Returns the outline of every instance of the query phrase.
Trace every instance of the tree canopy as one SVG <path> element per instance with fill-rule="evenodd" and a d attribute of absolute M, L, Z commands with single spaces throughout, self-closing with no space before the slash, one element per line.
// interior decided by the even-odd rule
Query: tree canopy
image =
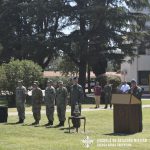
<path fill-rule="evenodd" d="M 107 60 L 113 60 L 113 62 L 120 63 L 123 58 L 128 55 L 133 56 L 135 51 L 141 46 L 142 40 L 140 39 L 149 38 L 149 33 L 145 37 L 144 28 L 145 23 L 149 17 L 142 10 L 145 8 L 149 8 L 149 4 L 148 0 L 131 0 L 133 1 L 125 0 L 6 0 L 0 0 L 0 59 L 1 63 L 9 61 L 12 57 L 16 59 L 30 59 L 39 64 L 44 68 L 45 68 L 53 57 L 58 55 L 60 50 L 72 60 L 79 68 L 79 81 L 84 87 L 86 76 L 86 69 L 88 64 L 91 67 L 96 76 L 105 72 L 107 67 Z"/>

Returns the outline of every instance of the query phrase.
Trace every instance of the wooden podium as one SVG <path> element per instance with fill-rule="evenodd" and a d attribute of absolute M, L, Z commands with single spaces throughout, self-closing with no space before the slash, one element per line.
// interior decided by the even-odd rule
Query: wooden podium
<path fill-rule="evenodd" d="M 128 134 L 140 132 L 142 131 L 142 112 L 141 101 L 134 96 L 130 94 L 113 94 L 112 97 L 112 103 L 114 106 L 113 114 L 114 122 L 114 132 L 117 133 L 124 133 Z"/>

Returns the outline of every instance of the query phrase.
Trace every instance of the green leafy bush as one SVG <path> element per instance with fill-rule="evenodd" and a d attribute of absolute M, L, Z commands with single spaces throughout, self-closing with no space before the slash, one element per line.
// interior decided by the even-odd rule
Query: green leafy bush
<path fill-rule="evenodd" d="M 2 66 L 0 66 L 0 90 L 2 94 L 7 88 L 7 79 L 4 67 Z"/>
<path fill-rule="evenodd" d="M 98 80 L 100 84 L 103 88 L 106 84 L 108 80 L 111 85 L 112 83 L 112 91 L 115 92 L 116 92 L 117 87 L 121 84 L 121 80 L 120 77 L 111 75 L 107 76 L 103 76 L 96 78 L 97 82 Z"/>
<path fill-rule="evenodd" d="M 1 94 L 5 94 L 8 102 L 8 106 L 10 107 L 14 107 L 15 105 L 15 95 L 14 95 L 18 80 L 23 80 L 24 85 L 28 88 L 29 87 L 31 86 L 34 80 L 36 80 L 40 81 L 42 77 L 42 69 L 40 66 L 29 60 L 21 60 L 23 61 L 17 60 L 13 60 L 13 59 L 7 64 L 2 64 L 0 67 L 0 75 L 1 73 L 0 80 L 0 88 Z"/>
<path fill-rule="evenodd" d="M 0 79 L 0 83 L 2 82 L 1 90 L 6 90 L 10 92 L 14 93 L 15 89 L 17 85 L 17 81 L 19 80 L 23 80 L 24 85 L 27 87 L 31 86 L 34 80 L 40 80 L 42 76 L 42 68 L 40 66 L 29 60 L 21 60 L 23 61 L 17 60 L 13 60 L 13 59 L 7 64 L 2 64 L 1 68 L 0 69 L 0 74 L 2 71 L 3 77 L 2 75 Z M 3 80 L 1 79 L 2 77 L 3 79 Z"/>

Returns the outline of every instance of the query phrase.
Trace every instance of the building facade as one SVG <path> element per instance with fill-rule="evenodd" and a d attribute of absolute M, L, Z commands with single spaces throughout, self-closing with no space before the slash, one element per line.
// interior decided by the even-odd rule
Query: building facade
<path fill-rule="evenodd" d="M 122 81 L 127 80 L 125 81 L 129 82 L 134 78 L 136 81 L 137 79 L 138 84 L 144 88 L 144 91 L 149 92 L 150 90 L 150 55 L 148 52 L 148 54 L 136 56 L 131 62 L 130 58 L 131 59 L 130 57 L 126 57 L 124 62 L 121 65 L 121 77 Z"/>
<path fill-rule="evenodd" d="M 142 49 L 137 49 L 137 54 L 139 55 L 133 58 L 132 62 L 130 57 L 126 57 L 124 62 L 121 65 L 121 77 L 122 81 L 127 80 L 125 81 L 130 82 L 133 78 L 137 80 L 138 84 L 144 88 L 144 91 L 149 92 L 150 92 L 150 49 L 140 50 Z M 150 31 L 150 21 L 147 20 L 145 24 L 145 29 Z M 150 12 L 149 8 L 145 8 L 142 12 L 146 14 L 150 14 Z M 149 4 L 150 2 L 150 0 L 149 0 Z M 149 44 L 149 42 L 146 43 Z"/>

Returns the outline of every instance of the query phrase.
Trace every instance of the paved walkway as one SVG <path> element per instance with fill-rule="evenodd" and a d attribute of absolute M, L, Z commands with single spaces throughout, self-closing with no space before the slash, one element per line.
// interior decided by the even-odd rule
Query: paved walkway
<path fill-rule="evenodd" d="M 112 109 L 108 108 L 108 109 L 101 108 L 97 109 L 93 108 L 82 108 L 82 111 L 99 111 L 103 110 L 107 111 L 108 110 L 113 110 L 113 107 Z M 9 117 L 10 116 L 15 116 L 19 114 L 16 112 L 8 112 Z M 142 108 L 150 108 L 150 105 L 142 105 Z M 31 115 L 32 113 L 32 111 L 26 111 L 26 115 Z M 41 110 L 41 114 L 46 114 L 45 111 L 46 110 Z M 67 109 L 66 112 L 71 112 L 71 110 L 69 109 Z M 55 108 L 55 112 L 56 114 L 56 110 Z"/>

